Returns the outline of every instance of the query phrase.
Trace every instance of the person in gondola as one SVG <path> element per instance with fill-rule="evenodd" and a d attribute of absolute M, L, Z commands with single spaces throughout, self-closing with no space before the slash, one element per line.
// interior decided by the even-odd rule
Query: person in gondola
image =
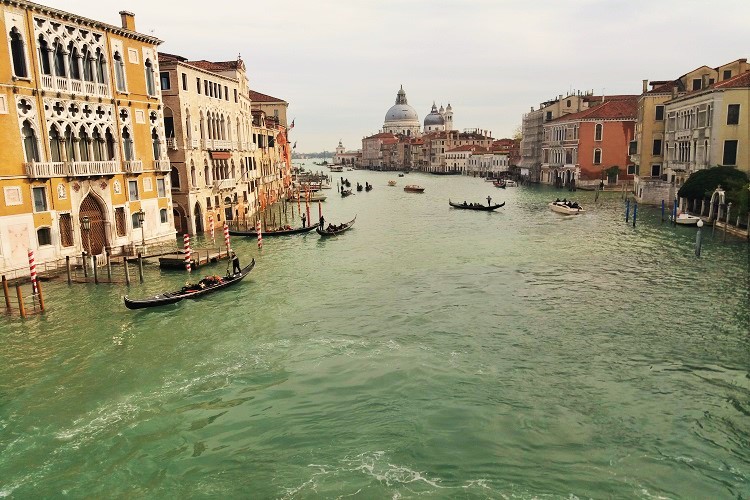
<path fill-rule="evenodd" d="M 488 203 L 488 206 L 491 206 L 491 196 L 488 195 L 487 199 Z"/>
<path fill-rule="evenodd" d="M 301 217 L 302 221 L 302 228 L 305 228 L 306 226 L 306 215 L 303 213 Z"/>
<path fill-rule="evenodd" d="M 465 200 L 463 203 L 463 206 L 467 206 L 467 202 Z"/>
<path fill-rule="evenodd" d="M 241 272 L 241 268 L 239 258 L 233 250 L 231 253 L 231 256 L 232 264 L 233 268 L 232 273 L 235 274 Z"/>
<path fill-rule="evenodd" d="M 325 226 L 324 227 L 325 220 L 323 216 L 321 214 L 319 221 L 319 226 L 321 230 L 323 230 Z"/>
<path fill-rule="evenodd" d="M 555 203 L 559 203 L 562 201 L 558 198 L 560 197 L 558 197 L 555 202 Z"/>

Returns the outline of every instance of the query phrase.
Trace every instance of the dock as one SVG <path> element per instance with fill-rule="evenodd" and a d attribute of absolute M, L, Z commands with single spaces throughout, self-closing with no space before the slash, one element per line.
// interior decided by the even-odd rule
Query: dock
<path fill-rule="evenodd" d="M 191 266 L 193 269 L 205 265 L 218 262 L 223 258 L 228 259 L 228 252 L 224 250 L 213 248 L 215 249 L 193 249 L 191 252 Z M 184 250 L 178 250 L 177 252 L 163 255 L 159 258 L 159 267 L 165 269 L 185 269 L 185 254 Z"/>

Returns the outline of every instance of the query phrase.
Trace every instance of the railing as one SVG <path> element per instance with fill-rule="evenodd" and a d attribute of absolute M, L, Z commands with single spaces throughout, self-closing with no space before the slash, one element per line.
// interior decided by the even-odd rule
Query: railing
<path fill-rule="evenodd" d="M 200 139 L 191 139 L 191 147 L 194 149 L 198 149 L 200 146 Z"/>
<path fill-rule="evenodd" d="M 232 146 L 232 141 L 214 139 L 207 141 L 206 149 L 219 150 L 230 150 Z"/>
<path fill-rule="evenodd" d="M 24 164 L 27 174 L 31 178 L 72 177 L 82 177 L 108 175 L 113 175 L 118 173 L 118 161 L 90 161 L 88 162 L 43 162 L 39 163 L 35 162 Z"/>
<path fill-rule="evenodd" d="M 218 190 L 233 189 L 236 187 L 236 179 L 232 178 L 228 178 L 226 179 L 218 180 L 214 182 L 214 190 Z"/>
<path fill-rule="evenodd" d="M 178 147 L 176 138 L 167 138 L 166 140 L 166 144 L 168 148 L 176 150 Z"/>
<path fill-rule="evenodd" d="M 42 87 L 47 90 L 55 90 L 69 92 L 79 94 L 85 94 L 106 97 L 110 97 L 110 92 L 107 84 L 66 78 L 67 77 L 48 75 L 42 75 Z"/>
<path fill-rule="evenodd" d="M 171 165 L 169 160 L 154 160 L 153 165 L 155 171 L 164 172 L 169 172 L 171 169 Z"/>
<path fill-rule="evenodd" d="M 143 172 L 143 162 L 140 160 L 132 160 L 130 161 L 123 161 L 123 168 L 124 172 L 131 174 L 139 174 Z"/>

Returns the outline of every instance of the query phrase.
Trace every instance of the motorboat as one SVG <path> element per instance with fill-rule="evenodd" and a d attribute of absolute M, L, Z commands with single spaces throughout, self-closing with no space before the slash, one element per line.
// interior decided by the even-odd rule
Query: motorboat
<path fill-rule="evenodd" d="M 561 214 L 568 215 L 574 215 L 586 212 L 578 203 L 574 202 L 565 201 L 565 202 L 560 201 L 556 201 L 548 204 L 551 210 Z"/>
<path fill-rule="evenodd" d="M 404 191 L 408 192 L 419 193 L 423 193 L 425 189 L 426 188 L 416 185 L 407 185 L 404 187 Z"/>
<path fill-rule="evenodd" d="M 389 186 L 396 186 L 396 181 L 394 180 L 389 180 L 388 183 Z"/>
<path fill-rule="evenodd" d="M 518 185 L 518 183 L 516 181 L 508 179 L 509 180 L 505 180 L 505 186 L 508 187 L 517 187 Z"/>
<path fill-rule="evenodd" d="M 701 219 L 700 217 L 685 213 L 680 213 L 674 221 L 676 224 L 685 225 L 696 225 Z"/>

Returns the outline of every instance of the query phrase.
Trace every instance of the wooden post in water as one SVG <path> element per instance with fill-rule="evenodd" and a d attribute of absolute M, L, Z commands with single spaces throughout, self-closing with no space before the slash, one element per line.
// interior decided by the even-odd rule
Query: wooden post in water
<path fill-rule="evenodd" d="M 661 222 L 663 223 L 665 220 L 665 202 L 663 199 L 661 202 Z"/>
<path fill-rule="evenodd" d="M 637 201 L 634 202 L 633 217 L 633 223 L 632 221 L 633 227 L 636 227 L 637 212 L 638 206 Z"/>
<path fill-rule="evenodd" d="M 700 215 L 701 217 L 704 215 L 705 209 L 705 205 L 706 201 L 705 198 L 704 198 L 701 203 L 701 210 Z"/>
<path fill-rule="evenodd" d="M 40 304 L 40 309 L 43 313 L 45 310 L 45 305 L 44 300 L 41 283 L 39 280 L 36 284 L 37 288 L 37 292 Z"/>
<path fill-rule="evenodd" d="M 85 279 L 86 278 L 88 277 L 88 273 L 87 262 L 88 264 L 87 258 L 85 250 L 83 253 L 82 251 L 82 265 Z"/>
<path fill-rule="evenodd" d="M 70 261 L 70 256 L 66 256 L 65 260 L 66 262 L 66 270 L 68 286 L 72 284 L 71 268 Z"/>
<path fill-rule="evenodd" d="M 17 284 L 16 287 L 17 296 L 19 308 L 19 312 L 24 319 L 26 316 L 25 306 L 24 305 L 22 292 L 20 284 Z"/>
<path fill-rule="evenodd" d="M 109 283 L 110 281 L 111 284 L 112 280 L 111 257 L 109 251 L 106 251 L 106 262 L 107 276 Z"/>
<path fill-rule="evenodd" d="M 746 228 L 747 232 L 747 239 L 750 243 L 750 211 L 748 211 L 747 224 Z"/>
<path fill-rule="evenodd" d="M 630 201 L 629 197 L 626 201 L 625 220 L 627 224 L 629 222 L 630 212 Z"/>
<path fill-rule="evenodd" d="M 123 255 L 123 264 L 125 277 L 126 285 L 130 287 L 130 277 L 128 264 L 127 257 Z"/>
<path fill-rule="evenodd" d="M 97 261 L 97 257 L 98 256 L 94 255 L 92 256 L 94 283 L 98 285 L 98 278 Z"/>
<path fill-rule="evenodd" d="M 143 257 L 141 253 L 142 252 L 138 252 L 138 261 L 139 275 L 139 279 L 140 283 L 144 283 L 143 262 Z"/>
<path fill-rule="evenodd" d="M 723 243 L 727 242 L 726 241 L 726 237 L 729 223 L 730 219 L 730 212 L 732 203 L 730 201 L 727 205 L 727 211 L 725 220 L 725 224 L 723 236 Z"/>
<path fill-rule="evenodd" d="M 721 217 L 721 205 L 719 202 L 718 206 L 717 215 L 712 226 L 712 238 L 714 237 L 715 233 L 716 226 L 719 221 Z"/>
<path fill-rule="evenodd" d="M 5 301 L 6 307 L 10 312 L 11 307 L 9 291 L 7 280 L 5 275 L 3 275 L 2 278 L 2 283 Z"/>

